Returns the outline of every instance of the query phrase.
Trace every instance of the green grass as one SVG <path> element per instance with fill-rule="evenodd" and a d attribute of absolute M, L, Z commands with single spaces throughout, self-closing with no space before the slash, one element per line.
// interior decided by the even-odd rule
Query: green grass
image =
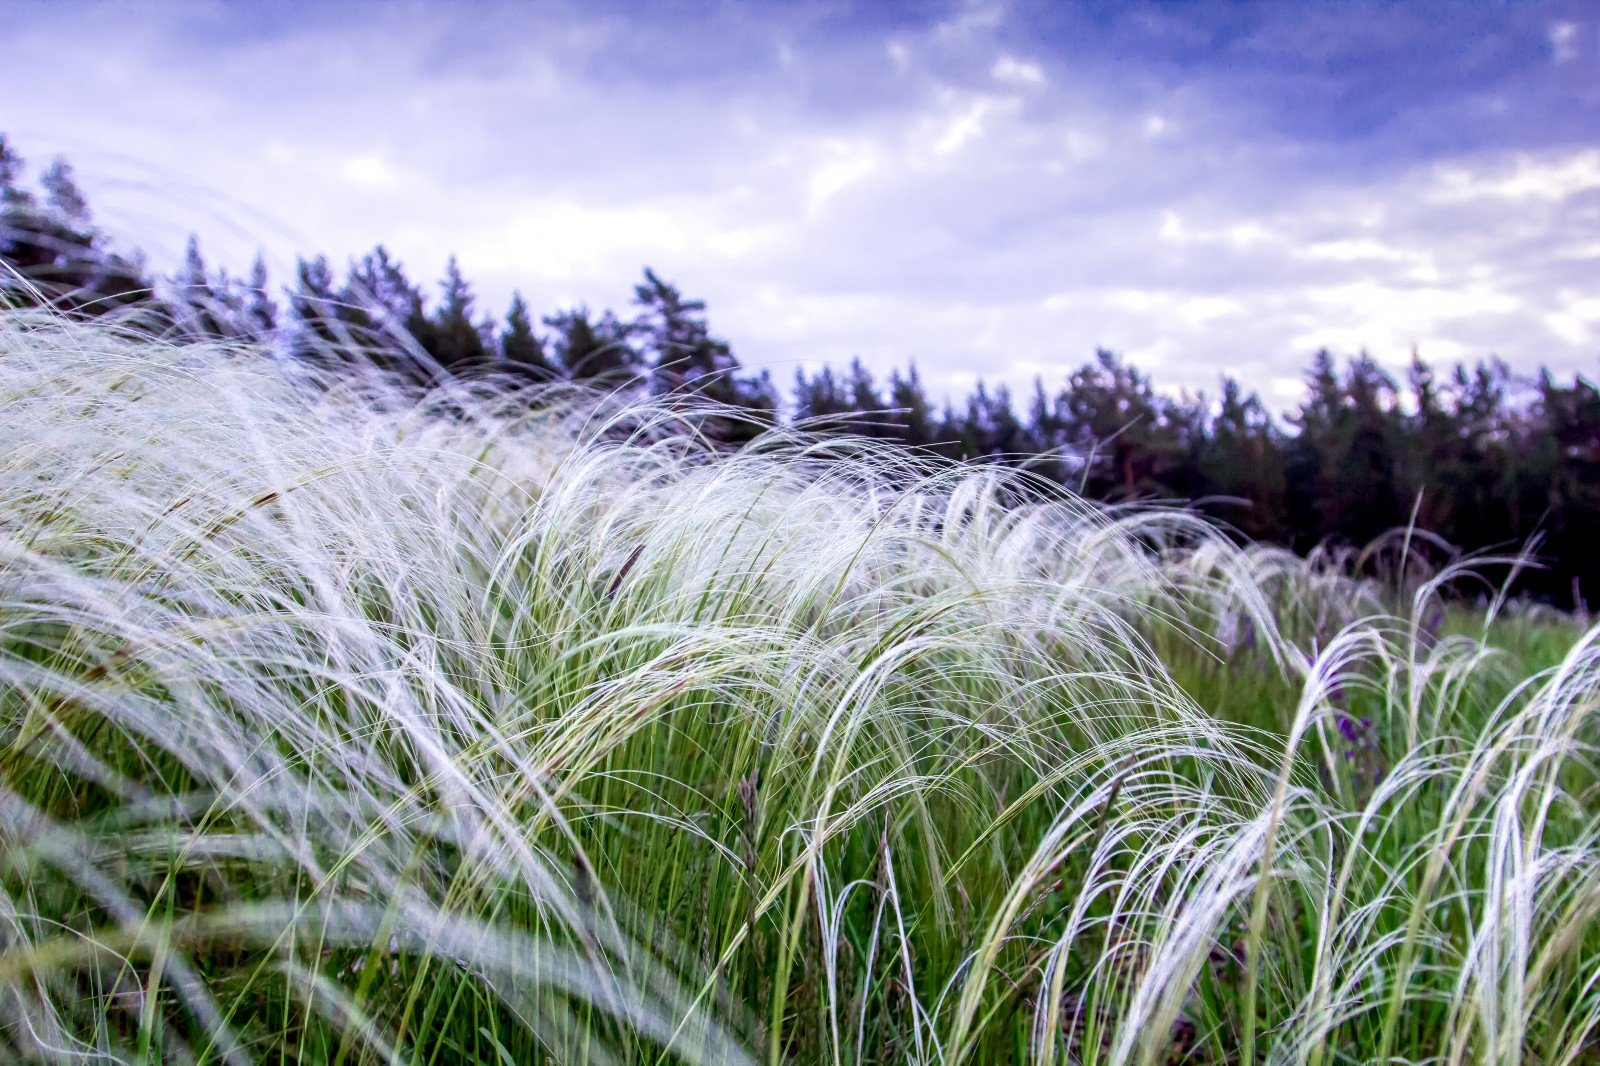
<path fill-rule="evenodd" d="M 16 314 L 0 324 L 0 1057 L 27 1061 L 530 1062 L 1582 1063 L 1600 1061 L 1600 785 L 1596 757 L 1600 630 L 1510 605 L 1444 608 L 1457 570 L 1389 592 L 1269 548 L 1238 548 L 1176 510 L 1101 511 L 1068 497 L 1016 505 L 1016 474 L 919 464 L 886 451 L 774 434 L 736 456 L 710 455 L 674 411 L 560 396 L 536 415 L 485 390 L 407 398 L 374 379 L 320 377 L 251 352 L 165 345 Z"/>

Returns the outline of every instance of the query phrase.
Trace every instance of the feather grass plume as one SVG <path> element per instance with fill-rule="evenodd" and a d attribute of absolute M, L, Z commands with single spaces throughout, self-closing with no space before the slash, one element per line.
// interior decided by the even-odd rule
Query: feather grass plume
<path fill-rule="evenodd" d="M 164 343 L 124 330 L 13 312 L 0 320 L 0 1055 L 25 1061 L 689 1062 L 1592 1062 L 1600 1003 L 1600 811 L 1595 742 L 1600 636 L 1559 620 L 1443 607 L 1440 591 L 1472 566 L 1459 561 L 1400 599 L 1274 549 L 1236 546 L 1179 510 L 1102 509 L 1026 484 L 1024 474 L 929 464 L 862 443 L 843 449 L 777 430 L 735 454 L 714 454 L 695 437 L 693 411 L 552 393 L 534 410 L 483 383 L 412 394 L 374 373 L 282 361 L 252 349 Z"/>

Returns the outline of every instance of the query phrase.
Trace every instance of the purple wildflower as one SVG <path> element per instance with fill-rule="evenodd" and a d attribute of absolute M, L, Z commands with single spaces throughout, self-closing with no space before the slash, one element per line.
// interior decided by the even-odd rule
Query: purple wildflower
<path fill-rule="evenodd" d="M 1361 801 L 1370 796 L 1371 789 L 1382 783 L 1386 768 L 1386 760 L 1378 739 L 1376 726 L 1368 715 L 1357 719 L 1340 709 L 1335 720 L 1342 742 L 1342 760 L 1350 766 L 1350 780 L 1356 791 L 1356 798 Z M 1370 779 L 1372 783 L 1370 787 L 1366 783 Z"/>

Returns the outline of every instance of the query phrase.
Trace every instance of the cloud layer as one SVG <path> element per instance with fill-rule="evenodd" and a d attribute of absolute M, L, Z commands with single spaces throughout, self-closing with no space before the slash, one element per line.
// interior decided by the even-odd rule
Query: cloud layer
<path fill-rule="evenodd" d="M 1321 345 L 1402 362 L 1414 344 L 1438 360 L 1498 353 L 1521 367 L 1595 370 L 1600 337 L 1600 21 L 1585 4 L 948 5 L 902 16 L 876 4 L 800 3 L 749 5 L 70 5 L 13 5 L 1 42 L 0 123 L 33 157 L 68 152 L 109 229 L 172 263 L 189 231 L 235 268 L 261 245 L 284 274 L 295 252 L 325 250 L 342 259 L 383 240 L 421 277 L 436 277 L 451 250 L 496 310 L 519 287 L 535 306 L 621 304 L 644 263 L 709 301 L 714 325 L 747 361 L 787 376 L 794 365 L 861 357 L 882 370 L 914 358 L 935 388 L 963 389 L 979 374 L 1021 388 L 1037 373 L 1056 378 L 1102 345 L 1126 352 L 1170 386 L 1210 387 L 1229 370 L 1277 401 L 1292 396 L 1307 355 Z"/>

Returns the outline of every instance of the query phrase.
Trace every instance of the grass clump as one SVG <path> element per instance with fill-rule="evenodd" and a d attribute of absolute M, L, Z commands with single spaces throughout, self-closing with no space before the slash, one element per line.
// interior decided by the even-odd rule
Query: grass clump
<path fill-rule="evenodd" d="M 1600 835 L 1595 738 L 1600 634 L 1563 619 L 1446 607 L 1447 569 L 1400 600 L 1274 549 L 1236 546 L 1176 510 L 1109 511 L 1027 490 L 1014 473 L 923 464 L 861 444 L 848 456 L 780 431 L 731 456 L 701 448 L 681 411 L 556 398 L 535 413 L 489 388 L 407 395 L 378 377 L 313 370 L 256 352 L 138 340 L 109 329 L 16 314 L 0 319 L 0 1022 L 0 1055 L 25 1061 L 642 1062 L 1592 1062 L 1600 1015 Z"/>

